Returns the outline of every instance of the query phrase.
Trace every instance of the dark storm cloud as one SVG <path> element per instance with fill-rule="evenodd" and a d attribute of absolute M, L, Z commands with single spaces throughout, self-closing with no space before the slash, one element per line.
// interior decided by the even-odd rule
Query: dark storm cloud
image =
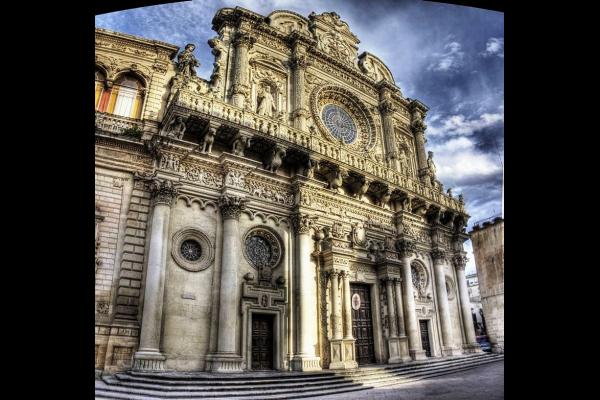
<path fill-rule="evenodd" d="M 213 59 L 206 41 L 216 35 L 211 29 L 211 19 L 220 8 L 240 6 L 266 16 L 276 9 L 289 9 L 307 17 L 313 10 L 317 13 L 336 11 L 360 40 L 359 52 L 368 51 L 383 60 L 391 70 L 396 82 L 406 97 L 417 98 L 430 108 L 427 119 L 428 150 L 434 150 L 439 179 L 448 187 L 453 187 L 455 195 L 463 193 L 472 221 L 490 216 L 501 209 L 502 193 L 502 164 L 498 152 L 503 152 L 504 122 L 504 21 L 502 13 L 480 9 L 433 2 L 411 1 L 305 0 L 252 0 L 228 1 L 193 0 L 195 1 L 140 8 L 96 17 L 96 26 L 175 44 L 182 47 L 189 42 L 197 44 L 196 54 L 202 64 L 197 73 L 206 79 L 210 76 Z"/>

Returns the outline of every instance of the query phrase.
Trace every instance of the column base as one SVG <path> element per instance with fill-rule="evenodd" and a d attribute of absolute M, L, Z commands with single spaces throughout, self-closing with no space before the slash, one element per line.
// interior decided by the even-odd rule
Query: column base
<path fill-rule="evenodd" d="M 504 349 L 503 345 L 497 344 L 492 344 L 492 353 L 503 354 L 504 354 Z"/>
<path fill-rule="evenodd" d="M 320 363 L 320 357 L 312 356 L 295 355 L 295 356 L 292 360 L 292 369 L 295 371 L 318 371 L 322 370 Z"/>
<path fill-rule="evenodd" d="M 358 364 L 355 360 L 355 339 L 337 339 L 330 341 L 330 347 L 331 361 L 329 365 L 329 369 L 353 369 L 358 368 Z"/>
<path fill-rule="evenodd" d="M 474 343 L 463 344 L 463 354 L 467 354 L 482 353 L 483 351 L 480 345 L 476 342 Z"/>
<path fill-rule="evenodd" d="M 409 353 L 413 361 L 425 360 L 428 358 L 426 354 L 425 350 L 409 350 Z"/>
<path fill-rule="evenodd" d="M 401 337 L 388 338 L 388 347 L 389 355 L 388 364 L 399 363 L 403 363 L 413 361 L 409 354 L 408 345 L 408 338 L 405 336 L 399 336 Z"/>
<path fill-rule="evenodd" d="M 453 356 L 461 355 L 462 353 L 461 349 L 455 347 L 449 346 L 443 346 L 442 349 L 442 355 L 446 357 Z"/>
<path fill-rule="evenodd" d="M 242 372 L 244 367 L 243 358 L 238 355 L 234 353 L 214 353 L 206 357 L 206 370 L 217 373 L 235 373 Z"/>
<path fill-rule="evenodd" d="M 156 371 L 165 371 L 165 363 L 166 357 L 157 351 L 137 351 L 134 356 L 134 361 L 133 365 L 132 370 L 137 371 L 149 372 Z"/>

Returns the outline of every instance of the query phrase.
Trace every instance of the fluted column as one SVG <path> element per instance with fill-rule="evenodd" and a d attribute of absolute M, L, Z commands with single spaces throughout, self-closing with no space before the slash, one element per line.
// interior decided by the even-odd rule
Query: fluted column
<path fill-rule="evenodd" d="M 303 54 L 295 54 L 290 61 L 290 65 L 292 69 L 293 113 L 292 111 L 293 122 L 293 126 L 299 130 L 306 131 L 306 120 L 309 114 L 309 113 L 306 107 L 305 91 L 305 72 L 308 65 L 307 57 Z"/>
<path fill-rule="evenodd" d="M 403 303 L 402 299 L 402 295 L 401 280 L 399 279 L 394 279 L 395 292 L 396 300 L 396 311 L 398 322 L 398 337 L 402 337 L 406 336 L 405 326 L 404 319 L 404 313 L 402 303 Z"/>
<path fill-rule="evenodd" d="M 255 41 L 255 39 L 245 32 L 238 32 L 233 41 L 235 48 L 235 57 L 234 70 L 231 91 L 231 104 L 240 108 L 244 108 L 246 98 L 250 92 L 250 87 L 248 83 L 248 53 Z"/>
<path fill-rule="evenodd" d="M 401 269 L 402 273 L 403 299 L 403 304 L 405 308 L 405 319 L 409 342 L 409 353 L 413 360 L 426 359 L 425 352 L 422 348 L 419 332 L 417 317 L 415 307 L 414 293 L 411 267 L 410 264 L 410 258 L 414 251 L 415 247 L 414 243 L 408 240 L 402 240 L 398 246 L 399 254 L 403 264 Z"/>
<path fill-rule="evenodd" d="M 315 349 L 318 342 L 317 333 L 318 312 L 317 301 L 317 294 L 315 271 L 312 267 L 310 258 L 313 248 L 313 244 L 310 235 L 310 229 L 316 218 L 303 214 L 298 213 L 292 216 L 292 223 L 296 239 L 296 255 L 295 259 L 298 272 L 298 297 L 299 301 L 298 308 L 298 352 L 292 361 L 292 365 L 293 369 L 303 371 L 320 370 L 320 357 L 316 356 Z"/>
<path fill-rule="evenodd" d="M 394 303 L 393 284 L 392 280 L 388 277 L 385 281 L 386 287 L 386 293 L 388 313 L 389 325 L 389 337 L 393 338 L 397 338 L 396 317 L 396 312 Z"/>
<path fill-rule="evenodd" d="M 446 281 L 444 269 L 445 257 L 446 255 L 444 251 L 439 249 L 434 249 L 431 253 L 433 261 L 437 300 L 438 313 L 440 318 L 443 349 L 444 355 L 453 355 L 453 341 L 452 337 L 450 313 L 446 285 Z"/>
<path fill-rule="evenodd" d="M 221 272 L 219 303 L 219 323 L 218 330 L 217 351 L 211 358 L 211 371 L 216 372 L 238 372 L 242 370 L 242 359 L 238 354 L 236 350 L 237 333 L 236 328 L 238 305 L 236 293 L 239 289 L 238 274 L 238 263 L 241 257 L 239 225 L 239 217 L 246 201 L 243 197 L 224 194 L 219 199 L 219 207 L 221 212 L 223 228 L 222 233 L 222 243 Z"/>
<path fill-rule="evenodd" d="M 465 334 L 466 342 L 463 347 L 469 352 L 481 352 L 481 349 L 477 342 L 473 325 L 467 283 L 464 270 L 466 265 L 467 259 L 462 253 L 458 255 L 455 255 L 453 260 L 456 268 L 456 276 L 462 315 L 463 329 Z"/>
<path fill-rule="evenodd" d="M 344 323 L 344 339 L 353 339 L 352 326 L 351 295 L 349 273 L 345 270 L 342 275 L 343 279 L 343 283 Z"/>
<path fill-rule="evenodd" d="M 331 298 L 332 310 L 333 332 L 333 339 L 336 340 L 342 339 L 342 328 L 341 324 L 342 320 L 341 315 L 341 306 L 338 295 L 339 291 L 339 272 L 334 270 L 330 273 L 331 285 Z"/>
<path fill-rule="evenodd" d="M 133 369 L 146 371 L 163 370 L 165 358 L 161 353 L 159 347 L 160 345 L 164 290 L 166 267 L 168 231 L 171 206 L 177 195 L 177 190 L 171 180 L 154 180 L 151 184 L 151 190 L 153 207 L 152 218 L 144 294 L 144 303 L 139 348 L 134 357 Z"/>

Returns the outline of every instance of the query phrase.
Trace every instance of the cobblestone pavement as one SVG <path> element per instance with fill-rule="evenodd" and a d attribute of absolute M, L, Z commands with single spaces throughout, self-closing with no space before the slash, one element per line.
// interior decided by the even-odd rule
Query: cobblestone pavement
<path fill-rule="evenodd" d="M 499 361 L 462 372 L 426 379 L 414 382 L 350 393 L 339 394 L 320 397 L 321 400 L 367 400 L 457 400 L 504 400 L 504 361 Z"/>

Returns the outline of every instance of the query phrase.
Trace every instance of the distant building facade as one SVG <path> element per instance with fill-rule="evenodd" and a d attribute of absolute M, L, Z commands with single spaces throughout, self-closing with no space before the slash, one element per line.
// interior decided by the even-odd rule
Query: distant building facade
<path fill-rule="evenodd" d="M 492 352 L 504 353 L 504 220 L 500 217 L 473 226 L 471 237 L 479 285 L 479 290 L 487 334 L 492 345 Z"/>
<path fill-rule="evenodd" d="M 425 104 L 403 96 L 386 65 L 367 51 L 357 56 L 358 39 L 336 13 L 310 14 L 308 18 L 289 11 L 276 11 L 265 17 L 241 8 L 224 8 L 212 20 L 217 36 L 209 41 L 215 59 L 209 81 L 196 76 L 195 45 L 179 46 L 100 29 L 96 29 L 95 125 L 96 177 L 96 369 L 109 373 L 127 369 L 230 372 L 267 369 L 304 371 L 351 368 L 370 363 L 397 363 L 480 351 L 474 332 L 464 270 L 467 215 L 462 196 L 453 197 L 436 178 L 433 154 L 425 150 Z"/>
<path fill-rule="evenodd" d="M 479 291 L 479 287 L 477 273 L 473 273 L 466 276 L 468 289 L 471 306 L 471 311 L 473 319 L 474 328 L 477 336 L 485 335 L 485 321 L 484 319 L 481 298 Z"/>

